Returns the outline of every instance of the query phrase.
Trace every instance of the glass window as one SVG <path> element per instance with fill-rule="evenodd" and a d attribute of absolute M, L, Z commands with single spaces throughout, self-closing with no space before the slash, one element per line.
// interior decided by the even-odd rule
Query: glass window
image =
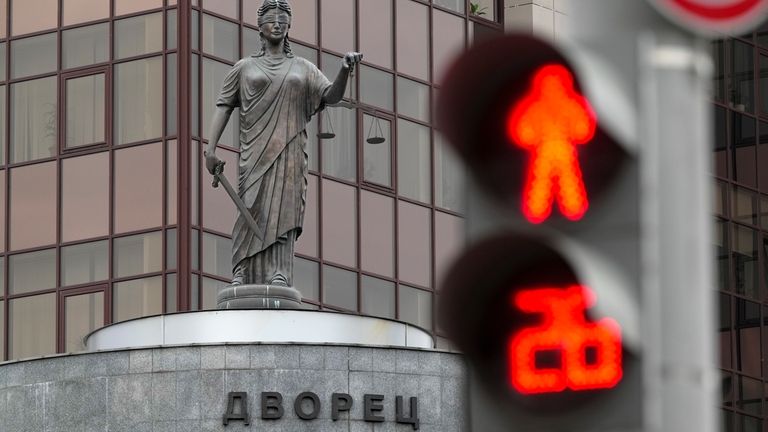
<path fill-rule="evenodd" d="M 57 77 L 50 77 L 40 79 L 11 84 L 11 162 L 15 163 L 55 156 L 57 143 L 56 137 L 57 131 Z"/>
<path fill-rule="evenodd" d="M 203 129 L 202 133 L 204 137 L 209 137 L 209 123 L 216 108 L 216 101 L 226 74 L 232 69 L 232 66 L 205 58 L 203 58 L 203 115 L 202 119 Z M 235 108 L 232 112 L 227 125 L 219 141 L 219 145 L 226 145 L 232 147 L 239 147 L 239 110 Z"/>
<path fill-rule="evenodd" d="M 729 275 L 730 275 L 729 266 L 729 241 L 728 222 L 720 220 L 715 220 L 715 229 L 714 238 L 715 254 L 717 261 L 717 269 L 716 273 L 717 281 L 717 287 L 722 290 L 730 290 Z"/>
<path fill-rule="evenodd" d="M 245 27 L 243 27 L 242 56 L 252 55 L 259 52 L 261 48 L 261 42 L 259 32 L 255 30 Z M 298 55 L 295 50 L 295 44 L 291 42 L 291 47 L 295 55 Z"/>
<path fill-rule="evenodd" d="M 6 221 L 6 170 L 2 170 L 0 173 L 0 227 L 5 227 Z M 4 252 L 6 240 L 5 235 L 5 228 L 0 229 L 0 252 Z M 4 286 L 0 282 L 0 287 Z"/>
<path fill-rule="evenodd" d="M 724 107 L 715 106 L 714 113 L 714 129 L 715 134 L 714 139 L 714 174 L 723 178 L 727 178 L 728 174 L 727 153 L 728 134 L 727 131 L 727 111 Z"/>
<path fill-rule="evenodd" d="M 11 295 L 28 293 L 38 291 L 55 288 L 56 286 L 56 249 L 49 249 L 47 250 L 39 251 L 10 256 L 9 261 L 9 292 Z"/>
<path fill-rule="evenodd" d="M 110 0 L 63 0 L 62 5 L 63 11 L 62 15 L 63 25 L 66 26 L 79 23 L 93 21 L 108 18 L 110 13 Z"/>
<path fill-rule="evenodd" d="M 387 318 L 395 318 L 395 283 L 384 280 L 364 275 L 361 277 L 361 305 L 363 314 Z"/>
<path fill-rule="evenodd" d="M 429 86 L 410 80 L 398 76 L 397 81 L 397 108 L 399 113 L 421 121 L 430 122 L 430 90 Z"/>
<path fill-rule="evenodd" d="M 364 65 L 360 65 L 360 100 L 364 103 L 382 108 L 390 111 L 394 110 L 393 96 L 393 75 L 389 73 Z"/>
<path fill-rule="evenodd" d="M 734 269 L 735 289 L 738 294 L 746 295 L 753 298 L 759 298 L 758 281 L 757 236 L 755 231 L 738 225 L 733 226 L 732 252 Z"/>
<path fill-rule="evenodd" d="M 356 267 L 357 222 L 356 188 L 341 183 L 328 180 L 322 180 L 322 201 L 323 257 L 327 260 L 352 267 Z"/>
<path fill-rule="evenodd" d="M 105 142 L 105 73 L 86 76 L 66 80 L 66 117 L 65 128 L 66 134 L 65 147 L 72 148 L 92 144 Z"/>
<path fill-rule="evenodd" d="M 435 146 L 434 144 L 435 156 L 434 168 L 435 176 L 435 204 L 440 207 L 453 211 L 460 212 L 464 210 L 465 201 L 464 184 L 464 168 L 463 164 L 454 151 L 443 139 L 439 133 L 435 132 Z"/>
<path fill-rule="evenodd" d="M 8 355 L 9 359 L 18 359 L 56 353 L 56 293 L 40 295 L 9 300 L 9 351 Z"/>
<path fill-rule="evenodd" d="M 115 4 L 115 15 L 121 15 L 159 8 L 162 7 L 163 0 L 114 0 Z"/>
<path fill-rule="evenodd" d="M 361 237 L 360 241 L 361 253 L 361 266 L 363 270 L 390 277 L 394 277 L 394 199 L 383 195 L 361 190 Z"/>
<path fill-rule="evenodd" d="M 432 266 L 431 261 L 431 223 L 430 210 L 421 206 L 399 201 L 399 212 L 398 235 L 399 279 L 405 281 L 422 286 L 429 287 L 431 280 L 430 274 Z"/>
<path fill-rule="evenodd" d="M 392 34 L 393 29 L 392 24 L 392 0 L 359 0 L 359 35 L 360 51 L 365 53 L 365 61 L 379 65 L 392 70 L 392 58 L 393 50 L 392 43 L 393 39 Z"/>
<path fill-rule="evenodd" d="M 162 270 L 163 257 L 162 242 L 163 242 L 162 231 L 119 238 L 115 239 L 113 245 L 113 267 L 115 277 L 119 278 L 156 272 Z"/>
<path fill-rule="evenodd" d="M 736 394 L 736 406 L 740 409 L 752 414 L 758 415 L 762 415 L 763 384 L 762 381 L 738 375 L 737 385 L 738 387 Z M 762 429 L 759 426 L 759 420 L 743 416 L 738 416 L 747 421 L 754 422 L 754 426 L 751 425 L 746 427 L 742 426 L 739 430 L 744 432 L 753 431 L 758 432 Z M 760 355 L 758 351 L 757 359 Z"/>
<path fill-rule="evenodd" d="M 10 175 L 10 250 L 19 250 L 52 244 L 56 242 L 56 228 L 57 224 L 56 209 L 57 185 L 56 162 L 47 163 L 24 166 L 12 169 Z"/>
<path fill-rule="evenodd" d="M 177 217 L 177 211 L 178 203 L 177 199 L 178 193 L 178 175 L 177 171 L 178 165 L 178 146 L 176 140 L 169 140 L 167 143 L 167 158 L 166 162 L 167 176 L 167 199 L 166 204 L 167 210 L 167 224 L 172 225 L 176 223 Z"/>
<path fill-rule="evenodd" d="M 166 117 L 166 121 L 167 135 L 175 135 L 177 131 L 177 78 L 178 74 L 177 67 L 177 54 L 167 54 L 166 79 L 166 104 L 167 108 Z"/>
<path fill-rule="evenodd" d="M 162 12 L 138 16 L 115 21 L 114 57 L 117 59 L 126 58 L 159 51 L 163 50 L 163 29 Z"/>
<path fill-rule="evenodd" d="M 435 263 L 438 286 L 442 276 L 446 274 L 457 257 L 462 250 L 465 242 L 465 225 L 463 219 L 455 216 L 440 212 L 435 212 Z"/>
<path fill-rule="evenodd" d="M 69 286 L 89 283 L 108 279 L 109 275 L 108 259 L 109 255 L 108 244 L 107 240 L 64 247 L 61 250 L 61 277 L 63 286 Z"/>
<path fill-rule="evenodd" d="M 357 274 L 353 272 L 326 265 L 323 266 L 323 303 L 353 311 L 357 311 Z"/>
<path fill-rule="evenodd" d="M 209 15 L 203 13 L 203 51 L 220 58 L 234 62 L 238 60 L 239 56 L 238 33 L 239 29 L 237 25 L 228 21 Z"/>
<path fill-rule="evenodd" d="M 177 49 L 177 37 L 178 33 L 177 20 L 177 12 L 174 8 L 174 10 L 168 10 L 166 16 L 166 47 L 168 50 Z"/>
<path fill-rule="evenodd" d="M 726 183 L 718 180 L 714 185 L 713 204 L 714 214 L 718 216 L 727 217 L 728 213 L 727 205 L 728 201 L 727 196 L 727 188 Z M 768 207 L 766 207 L 763 211 L 768 211 Z"/>
<path fill-rule="evenodd" d="M 62 32 L 62 64 L 64 69 L 72 68 L 105 62 L 109 60 L 109 23 L 103 23 L 94 25 L 67 30 Z"/>
<path fill-rule="evenodd" d="M 169 313 L 178 312 L 177 287 L 177 278 L 176 274 L 167 274 L 166 277 L 166 300 L 165 298 L 166 304 L 165 312 Z"/>
<path fill-rule="evenodd" d="M 757 195 L 749 190 L 742 188 L 734 187 L 732 200 L 733 204 L 733 220 L 747 224 L 757 224 Z"/>
<path fill-rule="evenodd" d="M 319 257 L 318 244 L 318 210 L 318 177 L 313 175 L 307 175 L 308 182 L 304 215 L 303 228 L 302 233 L 297 242 L 295 248 L 295 252 L 301 254 L 315 257 Z"/>
<path fill-rule="evenodd" d="M 432 330 L 432 293 L 402 285 L 401 284 L 398 303 L 399 309 L 399 319 L 428 330 Z"/>
<path fill-rule="evenodd" d="M 732 327 L 731 318 L 731 296 L 721 293 L 719 296 L 719 309 L 720 361 L 719 366 L 726 368 L 732 368 L 732 363 L 731 357 L 732 349 L 731 331 Z"/>
<path fill-rule="evenodd" d="M 356 130 L 356 111 L 345 108 L 327 108 L 322 115 L 321 126 L 322 132 L 334 132 L 336 137 L 322 140 L 322 167 L 325 174 L 354 182 L 357 178 L 357 160 L 356 143 L 357 139 Z"/>
<path fill-rule="evenodd" d="M 114 229 L 115 233 L 127 232 L 156 227 L 162 225 L 163 193 L 163 173 L 162 142 L 117 150 L 114 154 Z"/>
<path fill-rule="evenodd" d="M 192 229 L 191 236 L 190 235 L 191 248 L 190 252 L 191 258 L 191 262 L 192 260 L 191 266 L 193 270 L 199 270 L 199 255 L 200 231 L 196 229 Z"/>
<path fill-rule="evenodd" d="M 200 284 L 198 275 L 192 274 L 190 282 L 190 310 L 200 310 L 200 289 L 199 284 Z"/>
<path fill-rule="evenodd" d="M 736 417 L 737 429 L 740 432 L 760 432 L 762 427 L 762 423 L 760 419 L 743 415 L 736 413 L 735 416 Z M 747 402 L 746 398 L 749 397 L 750 399 L 749 403 L 750 403 L 754 406 L 757 402 L 751 399 L 753 395 L 748 393 L 752 390 L 744 388 L 740 388 L 740 391 L 744 392 L 744 396 L 745 403 Z M 742 409 L 748 409 L 745 405 Z M 742 406 L 740 403 L 736 405 Z"/>
<path fill-rule="evenodd" d="M 291 39 L 296 39 L 313 44 L 317 44 L 317 0 L 292 0 L 292 19 L 290 35 Z M 257 25 L 257 17 L 256 12 L 263 2 L 260 0 L 244 0 L 243 5 L 244 20 L 250 24 Z"/>
<path fill-rule="evenodd" d="M 319 266 L 316 262 L 296 257 L 294 261 L 294 285 L 301 293 L 303 298 L 319 301 Z"/>
<path fill-rule="evenodd" d="M 234 19 L 238 19 L 239 15 L 238 11 L 239 7 L 239 0 L 207 0 L 209 1 L 204 1 L 203 6 L 206 9 L 218 14 L 229 17 Z"/>
<path fill-rule="evenodd" d="M 162 136 L 162 106 L 163 94 L 162 57 L 155 57 L 115 65 L 114 120 L 114 128 L 115 144 L 122 144 L 156 138 Z"/>
<path fill-rule="evenodd" d="M 222 233 L 227 234 L 231 233 L 236 219 L 237 213 L 235 205 L 223 187 L 213 188 L 211 182 L 211 177 L 204 166 L 200 166 L 200 172 L 204 179 L 203 184 L 203 225 L 207 228 Z M 225 173 L 229 179 L 237 179 L 238 154 L 224 149 L 217 150 L 217 156 L 226 162 Z"/>
<path fill-rule="evenodd" d="M 436 82 L 441 82 L 444 75 L 447 71 L 448 67 L 455 57 L 463 51 L 465 47 L 465 35 L 464 37 L 465 20 L 454 15 L 434 9 L 433 12 L 433 35 L 432 39 L 433 59 L 433 75 Z"/>
<path fill-rule="evenodd" d="M 11 29 L 14 36 L 51 29 L 57 26 L 58 20 L 58 0 L 11 0 Z M 123 0 L 126 1 L 136 1 L 134 0 Z"/>
<path fill-rule="evenodd" d="M 0 164 L 5 164 L 6 131 L 6 86 L 2 85 L 0 88 Z"/>
<path fill-rule="evenodd" d="M 425 80 L 429 80 L 429 24 L 428 19 L 429 7 L 422 5 L 411 0 L 398 0 L 396 8 L 397 12 L 397 25 L 400 30 L 396 32 L 397 59 L 398 71 Z"/>
<path fill-rule="evenodd" d="M 764 55 L 760 55 L 759 72 L 759 107 L 762 114 L 768 115 L 768 56 Z"/>
<path fill-rule="evenodd" d="M 474 15 L 486 19 L 495 21 L 496 19 L 494 0 L 477 0 L 470 3 L 471 8 L 470 12 Z"/>
<path fill-rule="evenodd" d="M 148 278 L 116 283 L 113 286 L 113 322 L 118 322 L 140 317 L 145 316 L 156 315 L 162 313 L 162 301 L 163 297 L 162 284 L 162 275 Z"/>
<path fill-rule="evenodd" d="M 85 156 L 63 159 L 62 164 L 62 206 L 61 215 L 62 241 L 67 242 L 108 235 L 109 231 L 109 152 L 104 152 Z"/>
<path fill-rule="evenodd" d="M 398 128 L 398 142 L 397 146 L 398 162 L 398 186 L 399 194 L 409 198 L 427 203 L 431 202 L 430 137 L 430 129 L 412 122 L 399 119 L 397 124 Z"/>
<path fill-rule="evenodd" d="M 205 277 L 201 279 L 203 280 L 202 303 L 202 310 L 211 310 L 217 308 L 217 297 L 218 291 L 229 283 Z"/>
<path fill-rule="evenodd" d="M 434 4 L 463 14 L 465 9 L 465 0 L 433 0 Z"/>
<path fill-rule="evenodd" d="M 8 15 L 7 6 L 7 2 L 3 0 L 0 4 L 0 38 L 5 38 L 7 35 L 7 13 Z M 4 354 L 4 349 L 3 352 Z"/>
<path fill-rule="evenodd" d="M 760 323 L 760 304 L 740 299 L 736 301 L 736 348 L 736 362 L 735 369 L 747 374 L 755 376 L 761 376 L 761 346 Z"/>
<path fill-rule="evenodd" d="M 190 186 L 191 192 L 191 220 L 193 225 L 199 225 L 199 218 L 200 208 L 199 204 L 200 198 L 200 191 L 199 182 L 201 173 L 200 170 L 200 160 L 202 157 L 202 153 L 201 144 L 197 141 L 192 141 L 192 149 L 190 153 L 190 174 L 191 182 Z M 222 151 L 220 157 L 227 153 Z"/>
<path fill-rule="evenodd" d="M 6 60 L 5 62 L 6 54 L 6 46 L 7 46 L 5 42 L 1 43 L 0 44 L 0 81 L 5 81 L 6 79 Z M 0 4 L 2 4 L 1 1 Z"/>
<path fill-rule="evenodd" d="M 342 67 L 342 58 L 334 55 L 323 52 L 321 56 L 322 65 L 321 70 L 326 77 L 330 80 L 333 81 L 337 76 Z M 347 88 L 345 94 L 345 98 L 356 99 L 357 97 L 357 93 L 355 83 L 353 78 L 348 80 Z"/>
<path fill-rule="evenodd" d="M 754 113 L 754 48 L 749 44 L 736 40 L 732 40 L 731 85 L 731 101 L 733 109 Z"/>
<path fill-rule="evenodd" d="M 754 118 L 733 112 L 732 137 L 733 159 L 733 175 L 735 180 L 746 185 L 757 187 L 756 180 L 756 171 L 757 173 L 755 148 L 757 133 L 756 126 L 756 122 Z"/>
<path fill-rule="evenodd" d="M 65 297 L 65 352 L 72 352 L 81 351 L 85 350 L 84 339 L 85 336 L 104 325 L 104 292 L 96 292 L 92 293 Z"/>
<path fill-rule="evenodd" d="M 202 236 L 203 272 L 227 278 L 232 278 L 232 240 L 228 238 L 213 234 L 203 232 Z"/>
<path fill-rule="evenodd" d="M 391 144 L 391 121 L 384 119 L 363 114 L 363 127 L 366 134 L 364 140 L 363 148 L 364 158 L 363 177 L 365 181 L 388 187 L 392 187 L 391 175 L 392 175 L 391 161 L 392 157 Z"/>
<path fill-rule="evenodd" d="M 177 250 L 178 246 L 177 241 L 177 228 L 173 228 L 166 231 L 166 269 L 175 269 L 177 265 Z"/>
<path fill-rule="evenodd" d="M 11 41 L 11 77 L 14 78 L 43 74 L 56 71 L 57 67 L 57 33 L 50 33 L 48 34 Z"/>
<path fill-rule="evenodd" d="M 324 48 L 333 50 L 340 53 L 343 53 L 354 50 L 354 39 L 355 7 L 353 0 L 321 0 L 321 21 L 322 43 Z M 292 25 L 293 28 L 298 26 Z"/>
<path fill-rule="evenodd" d="M 768 47 L 768 21 L 765 21 L 757 30 L 757 38 L 756 38 L 758 45 L 761 45 L 765 47 Z"/>

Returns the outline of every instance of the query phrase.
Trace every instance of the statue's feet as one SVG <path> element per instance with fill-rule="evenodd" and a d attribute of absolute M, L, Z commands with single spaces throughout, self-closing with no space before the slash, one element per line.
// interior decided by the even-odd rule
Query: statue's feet
<path fill-rule="evenodd" d="M 272 277 L 269 283 L 269 285 L 278 286 L 283 286 L 287 287 L 289 286 L 287 280 L 284 275 L 278 273 Z"/>

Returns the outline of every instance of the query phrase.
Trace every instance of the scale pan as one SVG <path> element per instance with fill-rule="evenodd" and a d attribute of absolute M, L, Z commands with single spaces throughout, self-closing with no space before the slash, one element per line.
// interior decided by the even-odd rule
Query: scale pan
<path fill-rule="evenodd" d="M 385 142 L 385 138 L 383 137 L 372 137 L 365 140 L 370 144 L 380 144 Z"/>
<path fill-rule="evenodd" d="M 323 139 L 331 139 L 335 138 L 336 135 L 334 133 L 326 132 L 321 132 L 317 134 L 318 138 Z"/>

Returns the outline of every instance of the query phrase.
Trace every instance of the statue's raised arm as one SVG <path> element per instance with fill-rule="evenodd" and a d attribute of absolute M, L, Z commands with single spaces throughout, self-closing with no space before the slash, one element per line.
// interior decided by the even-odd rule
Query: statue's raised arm
<path fill-rule="evenodd" d="M 262 45 L 259 51 L 237 62 L 225 77 L 211 122 L 209 141 L 205 150 L 206 168 L 212 174 L 219 175 L 221 164 L 215 153 L 218 142 L 234 108 L 239 108 L 240 129 L 239 142 L 241 152 L 236 170 L 237 180 L 235 188 L 241 202 L 237 207 L 248 208 L 252 221 L 240 211 L 233 229 L 233 285 L 242 286 L 237 290 L 242 293 L 244 284 L 266 287 L 292 287 L 294 243 L 301 233 L 306 199 L 307 154 L 305 150 L 307 139 L 306 127 L 311 117 L 328 105 L 341 101 L 351 73 L 363 55 L 352 51 L 344 56 L 341 69 L 332 83 L 313 63 L 292 54 L 288 36 L 291 24 L 291 8 L 286 0 L 265 0 L 258 12 L 258 21 Z M 219 295 L 219 307 L 254 307 L 249 302 L 223 298 Z M 229 167 L 230 176 L 235 177 L 234 167 Z"/>

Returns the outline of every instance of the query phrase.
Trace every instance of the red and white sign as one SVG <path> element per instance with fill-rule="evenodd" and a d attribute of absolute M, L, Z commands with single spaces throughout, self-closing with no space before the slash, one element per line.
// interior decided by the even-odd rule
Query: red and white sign
<path fill-rule="evenodd" d="M 768 0 L 650 0 L 660 11 L 685 27 L 697 32 L 709 35 L 716 33 L 742 33 L 750 31 L 768 18 Z"/>

